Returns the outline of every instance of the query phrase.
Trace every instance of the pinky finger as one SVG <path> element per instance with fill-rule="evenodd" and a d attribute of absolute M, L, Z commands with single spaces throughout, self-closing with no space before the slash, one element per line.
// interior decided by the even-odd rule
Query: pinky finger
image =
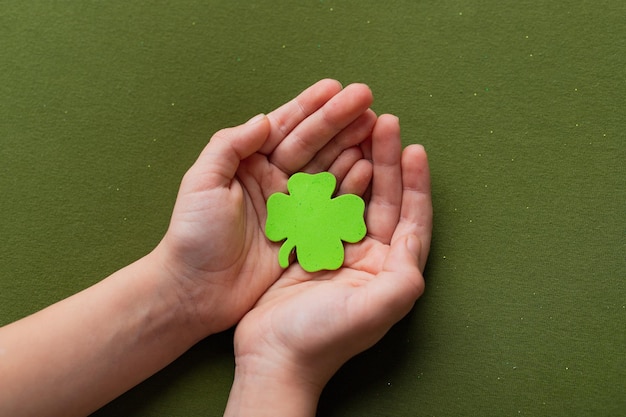
<path fill-rule="evenodd" d="M 362 159 L 362 154 L 359 148 L 355 146 L 349 148 L 342 151 L 332 164 L 327 170 L 335 176 L 338 185 L 342 183 L 345 177 L 353 166 L 357 162 Z"/>
<path fill-rule="evenodd" d="M 373 168 L 371 162 L 365 159 L 361 159 L 355 163 L 345 176 L 339 187 L 338 193 L 339 195 L 346 194 L 354 194 L 363 197 L 366 192 L 367 191 L 371 181 L 373 173 Z"/>

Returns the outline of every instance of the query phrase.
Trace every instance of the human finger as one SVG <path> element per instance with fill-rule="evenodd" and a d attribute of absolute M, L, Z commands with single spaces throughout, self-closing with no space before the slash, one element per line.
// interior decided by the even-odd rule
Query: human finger
<path fill-rule="evenodd" d="M 365 159 L 361 159 L 352 166 L 343 179 L 339 186 L 338 195 L 346 194 L 354 194 L 363 197 L 371 181 L 373 168 L 371 162 Z"/>
<path fill-rule="evenodd" d="M 370 160 L 371 162 L 372 158 L 372 143 L 371 136 L 367 138 L 360 144 L 360 147 L 363 153 L 364 158 Z"/>
<path fill-rule="evenodd" d="M 392 115 L 382 115 L 378 119 L 372 133 L 372 151 L 373 174 L 371 190 L 371 195 L 367 209 L 366 223 L 368 228 L 368 234 L 373 238 L 385 244 L 389 244 L 398 223 L 402 201 L 402 171 L 401 162 L 402 146 L 400 136 L 400 130 L 398 118 Z"/>
<path fill-rule="evenodd" d="M 187 178 L 194 178 L 194 188 L 205 189 L 209 187 L 228 186 L 234 177 L 241 161 L 248 157 L 257 151 L 265 141 L 270 131 L 270 124 L 266 116 L 261 114 L 256 116 L 245 124 L 235 127 L 223 129 L 215 133 L 188 172 Z"/>
<path fill-rule="evenodd" d="M 364 141 L 371 135 L 372 129 L 375 124 L 377 116 L 371 109 L 368 109 L 349 125 L 341 131 L 324 146 L 302 170 L 304 172 L 314 173 L 328 170 L 343 151 L 360 144 Z"/>
<path fill-rule="evenodd" d="M 343 151 L 335 160 L 330 167 L 327 168 L 327 171 L 334 175 L 337 181 L 337 187 L 342 183 L 345 177 L 353 166 L 360 160 L 363 159 L 362 153 L 358 146 L 353 146 Z"/>
<path fill-rule="evenodd" d="M 299 170 L 312 160 L 319 151 L 340 132 L 368 110 L 373 100 L 371 90 L 365 84 L 351 84 L 333 97 L 320 108 L 296 126 L 276 147 L 270 156 L 270 161 L 285 173 L 291 174 Z"/>
<path fill-rule="evenodd" d="M 260 152 L 267 155 L 274 151 L 277 145 L 300 123 L 307 117 L 316 111 L 334 96 L 342 90 L 342 86 L 338 81 L 330 79 L 323 79 L 310 86 L 299 94 L 296 97 L 268 114 L 271 124 L 271 131 L 265 144 L 261 147 Z"/>
<path fill-rule="evenodd" d="M 422 272 L 425 266 L 431 242 L 433 214 L 429 165 L 426 152 L 422 145 L 408 145 L 402 153 L 402 182 L 403 186 L 400 219 L 394 233 L 394 240 L 404 235 L 411 234 L 417 236 L 421 244 L 421 251 L 419 255 L 419 267 Z"/>
<path fill-rule="evenodd" d="M 384 261 L 382 271 L 367 284 L 373 311 L 385 312 L 391 320 L 392 324 L 404 317 L 410 310 L 416 301 L 423 293 L 425 288 L 423 277 L 418 267 L 421 248 L 420 240 L 415 235 L 409 234 L 395 241 L 392 245 Z"/>

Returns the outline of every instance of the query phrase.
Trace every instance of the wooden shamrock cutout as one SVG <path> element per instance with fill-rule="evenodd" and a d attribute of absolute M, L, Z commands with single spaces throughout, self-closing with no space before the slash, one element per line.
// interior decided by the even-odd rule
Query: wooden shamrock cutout
<path fill-rule="evenodd" d="M 290 194 L 273 193 L 267 201 L 267 217 L 265 233 L 270 241 L 278 242 L 286 239 L 279 251 L 279 265 L 284 268 L 289 267 L 289 255 L 295 249 L 298 262 L 305 271 L 312 272 L 323 270 L 336 270 L 342 266 L 344 258 L 344 249 L 342 241 L 355 243 L 363 239 L 366 233 L 366 226 L 364 220 L 365 202 L 357 195 L 347 194 L 332 198 L 336 183 L 336 179 L 331 173 L 324 172 L 316 174 L 296 173 L 288 181 L 287 187 Z"/>

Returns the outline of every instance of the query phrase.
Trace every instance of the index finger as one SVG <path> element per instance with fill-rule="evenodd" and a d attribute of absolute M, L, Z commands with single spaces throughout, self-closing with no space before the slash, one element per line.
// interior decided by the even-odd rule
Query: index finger
<path fill-rule="evenodd" d="M 287 174 L 291 174 L 300 170 L 304 167 L 329 143 L 338 138 L 333 155 L 338 155 L 344 149 L 353 145 L 350 141 L 342 141 L 338 135 L 343 129 L 353 130 L 349 127 L 364 114 L 369 114 L 369 108 L 373 99 L 371 91 L 365 84 L 351 84 L 331 98 L 318 109 L 299 122 L 274 149 L 270 157 L 270 162 Z"/>
<path fill-rule="evenodd" d="M 308 116 L 316 111 L 341 90 L 342 86 L 338 81 L 330 79 L 323 79 L 310 86 L 293 99 L 271 112 L 267 116 L 271 123 L 271 130 L 268 138 L 266 142 L 259 151 L 264 154 L 270 154 L 293 129 Z"/>

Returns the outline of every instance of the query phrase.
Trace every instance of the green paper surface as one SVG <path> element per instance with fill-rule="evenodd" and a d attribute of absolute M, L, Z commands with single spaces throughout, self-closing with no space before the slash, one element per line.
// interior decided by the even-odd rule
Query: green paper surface
<path fill-rule="evenodd" d="M 332 198 L 336 185 L 336 180 L 332 173 L 323 172 L 318 174 L 296 173 L 290 177 L 287 184 L 290 195 L 282 193 L 276 193 L 270 196 L 267 202 L 266 236 L 272 241 L 277 242 L 286 239 L 279 251 L 279 265 L 284 268 L 289 267 L 289 255 L 295 249 L 299 263 L 305 271 L 314 272 L 321 270 L 336 270 L 342 266 L 344 259 L 344 249 L 342 241 L 354 243 L 363 239 L 366 233 L 366 226 L 363 218 L 365 206 L 364 200 L 355 195 L 347 194 Z"/>
<path fill-rule="evenodd" d="M 165 0 L 161 2 L 4 0 L 0 12 L 0 324 L 11 322 L 83 289 L 152 250 L 166 230 L 181 178 L 214 132 L 276 108 L 319 79 L 330 76 L 344 83 L 365 82 L 372 87 L 376 114 L 393 113 L 400 117 L 404 144 L 423 143 L 430 157 L 434 208 L 434 235 L 426 272 L 426 291 L 411 313 L 370 350 L 349 362 L 330 382 L 322 395 L 319 414 L 326 417 L 505 416 L 623 416 L 626 409 L 626 281 L 626 110 L 626 3 L 622 0 L 517 0 L 287 1 Z M 232 333 L 207 338 L 161 372 L 94 414 L 99 417 L 220 416 L 233 378 Z"/>

